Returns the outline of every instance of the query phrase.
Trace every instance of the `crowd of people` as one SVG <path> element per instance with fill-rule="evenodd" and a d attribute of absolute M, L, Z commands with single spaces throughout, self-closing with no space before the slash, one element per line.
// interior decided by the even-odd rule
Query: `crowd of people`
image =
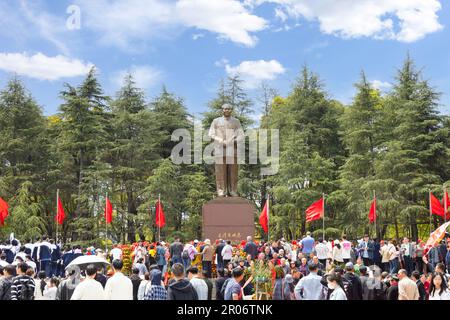
<path fill-rule="evenodd" d="M 133 244 L 131 256 L 125 257 L 120 245 L 115 245 L 107 253 L 101 249 L 63 246 L 45 236 L 33 243 L 28 239 L 24 245 L 15 237 L 0 246 L 0 300 L 209 300 L 271 299 L 276 300 L 450 300 L 450 291 L 448 284 L 450 265 L 450 237 L 446 238 L 425 253 L 423 241 L 414 242 L 405 237 L 401 242 L 372 239 L 367 235 L 357 241 L 349 241 L 345 235 L 338 239 L 314 239 L 308 231 L 302 239 L 287 241 L 283 238 L 269 243 L 255 241 L 249 236 L 247 240 L 234 245 L 230 240 L 218 240 L 212 243 L 208 238 L 201 242 L 196 240 L 183 243 L 178 239 L 171 243 L 160 242 L 154 243 L 141 242 Z M 111 263 L 109 267 L 93 263 L 81 268 L 69 264 L 75 259 L 84 255 L 96 255 Z M 124 272 L 124 263 L 127 258 L 131 263 L 131 273 Z"/>

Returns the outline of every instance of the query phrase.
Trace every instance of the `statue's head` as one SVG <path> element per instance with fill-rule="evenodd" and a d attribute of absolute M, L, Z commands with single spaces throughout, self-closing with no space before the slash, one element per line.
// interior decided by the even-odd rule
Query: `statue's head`
<path fill-rule="evenodd" d="M 232 113 L 233 109 L 233 107 L 229 104 L 225 103 L 222 107 L 223 115 L 226 117 L 230 117 Z"/>

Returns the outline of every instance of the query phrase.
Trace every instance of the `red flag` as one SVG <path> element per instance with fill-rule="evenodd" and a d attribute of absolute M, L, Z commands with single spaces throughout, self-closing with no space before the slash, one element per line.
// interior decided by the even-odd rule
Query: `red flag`
<path fill-rule="evenodd" d="M 56 219 L 59 225 L 62 225 L 65 219 L 65 214 L 62 202 L 59 196 L 58 197 L 58 201 L 57 210 Z"/>
<path fill-rule="evenodd" d="M 431 212 L 442 217 L 444 217 L 444 209 L 441 204 L 439 200 L 431 193 L 430 194 L 431 208 Z"/>
<path fill-rule="evenodd" d="M 9 207 L 8 203 L 5 201 L 0 197 L 0 225 L 4 226 L 4 221 L 8 215 L 9 213 L 8 211 Z"/>
<path fill-rule="evenodd" d="M 155 221 L 156 225 L 160 228 L 163 228 L 165 225 L 165 216 L 164 214 L 162 205 L 160 201 L 158 200 L 156 204 L 156 216 Z"/>
<path fill-rule="evenodd" d="M 450 221 L 448 222 L 447 222 L 442 225 L 432 233 L 431 234 L 424 247 L 424 251 L 423 254 L 426 255 L 431 248 L 437 243 L 440 243 L 444 236 L 445 236 L 446 230 L 450 223 Z"/>
<path fill-rule="evenodd" d="M 261 225 L 265 233 L 268 233 L 268 214 L 269 216 L 268 207 L 268 200 L 267 200 L 264 206 L 263 210 L 260 215 L 259 218 L 260 225 Z"/>
<path fill-rule="evenodd" d="M 376 197 L 374 197 L 374 201 L 373 199 L 370 209 L 369 215 L 369 219 L 370 223 L 374 223 L 372 222 L 376 221 Z"/>
<path fill-rule="evenodd" d="M 321 199 L 314 203 L 308 208 L 306 210 L 306 222 L 311 222 L 319 219 L 323 217 L 324 213 L 324 198 L 322 197 Z"/>
<path fill-rule="evenodd" d="M 105 214 L 106 223 L 109 224 L 112 222 L 113 218 L 112 213 L 113 213 L 113 209 L 110 201 L 108 197 L 106 199 L 105 210 L 104 214 Z"/>

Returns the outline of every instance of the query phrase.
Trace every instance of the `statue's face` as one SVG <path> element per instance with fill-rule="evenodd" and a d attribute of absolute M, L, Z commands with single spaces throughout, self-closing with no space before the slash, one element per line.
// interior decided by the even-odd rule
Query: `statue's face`
<path fill-rule="evenodd" d="M 226 117 L 230 117 L 232 112 L 232 108 L 229 106 L 227 105 L 222 108 L 223 112 L 223 115 Z"/>

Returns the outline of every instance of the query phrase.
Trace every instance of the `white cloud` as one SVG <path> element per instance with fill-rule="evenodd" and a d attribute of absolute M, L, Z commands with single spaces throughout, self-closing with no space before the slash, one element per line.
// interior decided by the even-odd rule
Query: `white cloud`
<path fill-rule="evenodd" d="M 263 60 L 259 60 L 255 61 L 243 61 L 238 65 L 233 67 L 228 64 L 225 65 L 225 69 L 228 75 L 234 75 L 238 74 L 244 82 L 243 84 L 246 88 L 250 89 L 254 89 L 258 87 L 263 81 L 270 81 L 276 79 L 278 75 L 285 73 L 285 69 L 278 61 L 274 60 L 267 61 Z"/>
<path fill-rule="evenodd" d="M 372 37 L 379 39 L 393 39 L 404 42 L 414 42 L 426 36 L 443 28 L 438 19 L 437 13 L 442 7 L 439 0 L 314 0 L 253 0 L 253 5 L 260 5 L 265 2 L 275 3 L 283 7 L 285 12 L 295 18 L 303 18 L 309 21 L 318 21 L 322 32 L 326 34 L 331 34 L 346 38 Z"/>
<path fill-rule="evenodd" d="M 159 84 L 163 77 L 163 72 L 157 68 L 152 66 L 144 65 L 133 65 L 128 69 L 121 70 L 116 72 L 112 75 L 111 80 L 116 87 L 120 87 L 123 85 L 123 81 L 126 75 L 131 74 L 136 84 L 139 88 L 146 89 L 153 87 L 158 84 Z"/>
<path fill-rule="evenodd" d="M 256 45 L 257 39 L 252 33 L 260 31 L 266 27 L 267 23 L 264 19 L 250 13 L 244 5 L 238 0 L 180 0 L 176 1 L 158 0 L 98 0 L 94 1 L 88 0 L 75 0 L 81 9 L 83 25 L 101 34 L 101 41 L 121 47 L 126 48 L 133 42 L 142 42 L 151 38 L 174 37 L 187 28 L 194 28 L 218 34 L 219 38 L 227 40 L 250 47 Z"/>
<path fill-rule="evenodd" d="M 266 27 L 267 23 L 263 18 L 253 15 L 244 7 L 240 1 L 232 0 L 179 0 L 176 4 L 176 12 L 182 22 L 187 26 L 205 30 L 212 32 L 218 33 L 220 38 L 222 38 L 251 47 L 255 45 L 257 41 L 256 37 L 249 33 L 261 31 Z"/>
<path fill-rule="evenodd" d="M 376 89 L 383 91 L 384 90 L 390 89 L 392 86 L 392 84 L 388 82 L 386 82 L 379 80 L 373 80 L 372 82 L 371 80 L 371 85 Z"/>
<path fill-rule="evenodd" d="M 94 64 L 84 62 L 77 59 L 73 59 L 60 55 L 52 57 L 47 56 L 41 53 L 36 54 L 31 56 L 26 53 L 0 53 L 0 70 L 16 73 L 24 76 L 41 80 L 47 80 L 51 81 L 66 78 L 81 76 L 87 74 Z"/>

